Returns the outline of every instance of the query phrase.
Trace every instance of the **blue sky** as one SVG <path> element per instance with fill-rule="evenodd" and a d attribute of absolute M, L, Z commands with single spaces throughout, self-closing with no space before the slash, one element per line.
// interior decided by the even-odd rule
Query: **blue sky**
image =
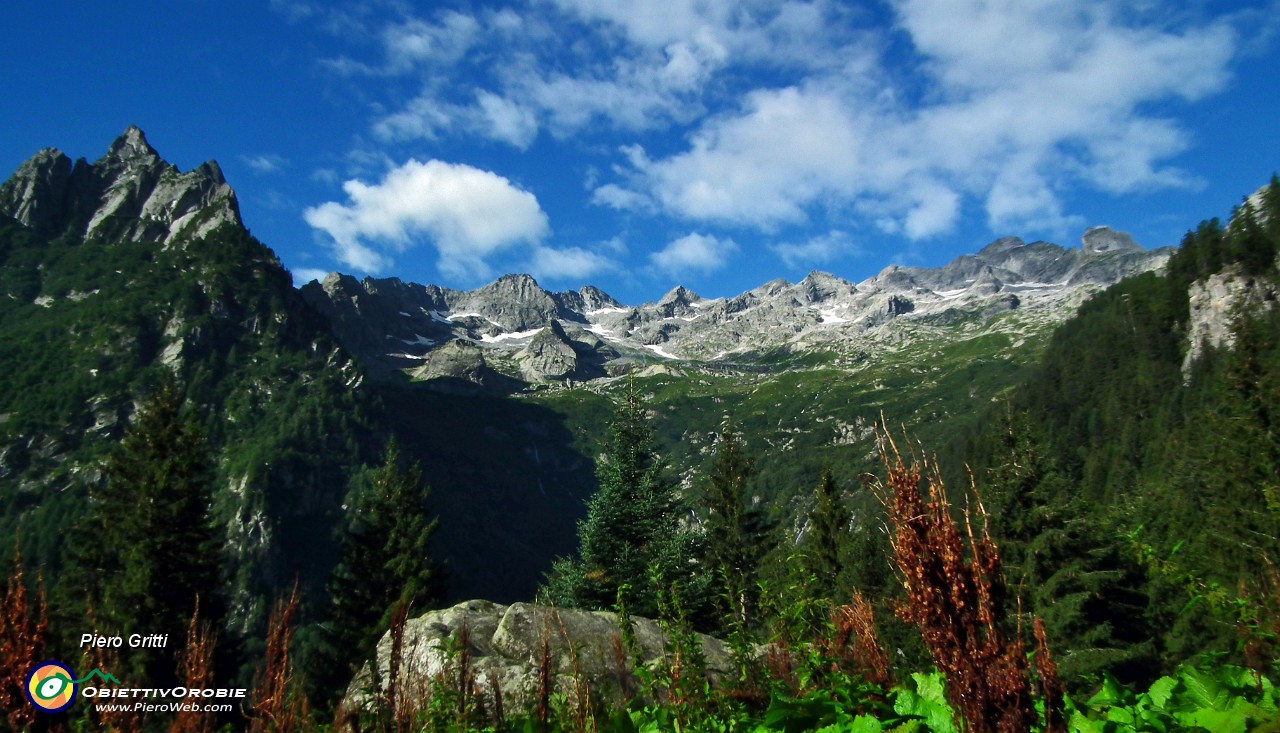
<path fill-rule="evenodd" d="M 893 0 L 863 3 L 740 0 L 444 2 L 270 0 L 102 3 L 73 0 L 53 5 L 13 2 L 1 9 L 0 169 L 10 172 L 39 148 L 50 146 L 93 161 L 130 124 L 140 125 L 160 154 L 183 170 L 216 158 L 239 196 L 246 225 L 302 280 L 333 270 L 471 289 L 507 272 L 530 272 L 552 290 L 596 284 L 628 304 L 653 300 L 678 283 L 711 297 L 735 294 L 779 276 L 793 281 L 818 268 L 858 282 L 890 264 L 940 265 L 1005 234 L 1075 245 L 1086 226 L 1108 223 L 1150 247 L 1174 244 L 1200 219 L 1223 214 L 1280 168 L 1280 0 L 1249 3 L 1136 0 Z"/>

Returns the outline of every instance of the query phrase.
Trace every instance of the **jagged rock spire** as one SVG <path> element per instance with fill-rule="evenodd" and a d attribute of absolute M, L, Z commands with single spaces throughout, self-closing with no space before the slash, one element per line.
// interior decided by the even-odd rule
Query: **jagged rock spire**
<path fill-rule="evenodd" d="M 0 186 L 0 212 L 48 235 L 57 235 L 69 230 L 84 238 L 105 241 L 152 241 L 169 245 L 182 238 L 198 238 L 225 222 L 243 227 L 236 198 L 216 162 L 210 161 L 185 174 L 161 158 L 138 126 L 130 126 L 112 142 L 105 154 L 92 164 L 82 159 L 73 163 L 64 153 L 52 148 L 42 150 L 20 166 L 10 179 Z"/>

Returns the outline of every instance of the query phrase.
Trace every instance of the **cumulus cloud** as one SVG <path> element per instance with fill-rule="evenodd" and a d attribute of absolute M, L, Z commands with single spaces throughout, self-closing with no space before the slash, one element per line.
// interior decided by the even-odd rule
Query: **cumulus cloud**
<path fill-rule="evenodd" d="M 260 154 L 256 155 L 245 155 L 239 156 L 240 161 L 256 173 L 265 174 L 276 173 L 280 171 L 287 165 L 287 161 L 281 156 L 274 154 Z"/>
<path fill-rule="evenodd" d="M 534 112 L 526 107 L 487 91 L 482 90 L 477 93 L 477 107 L 487 126 L 489 136 L 496 140 L 502 141 L 520 149 L 525 149 L 530 145 L 538 131 L 538 123 Z"/>
<path fill-rule="evenodd" d="M 697 273 L 706 274 L 723 268 L 728 265 L 730 259 L 740 248 L 730 239 L 721 239 L 714 236 L 692 233 L 668 243 L 662 250 L 650 255 L 651 262 L 659 269 L 673 276 L 679 276 Z"/>
<path fill-rule="evenodd" d="M 438 266 L 447 276 L 483 279 L 491 274 L 486 258 L 519 245 L 537 246 L 549 231 L 547 218 L 534 196 L 497 174 L 468 166 L 431 160 L 424 163 L 412 160 L 389 172 L 375 185 L 349 179 L 343 186 L 348 202 L 328 202 L 304 211 L 305 222 L 329 236 L 337 258 L 361 272 L 378 273 L 390 265 L 390 259 L 380 248 L 400 252 L 425 239 L 439 254 Z"/>
<path fill-rule="evenodd" d="M 781 259 L 787 267 L 792 268 L 826 264 L 841 258 L 861 254 L 861 251 L 847 232 L 835 230 L 802 242 L 771 243 L 768 248 Z"/>
<path fill-rule="evenodd" d="M 1084 187 L 1115 194 L 1193 185 L 1195 177 L 1171 164 L 1193 141 L 1174 116 L 1179 106 L 1220 92 L 1229 81 L 1229 66 L 1244 44 L 1233 26 L 1244 15 L 1209 18 L 1142 0 L 888 0 L 889 28 L 869 11 L 831 0 L 541 0 L 508 7 L 402 15 L 367 34 L 379 52 L 368 65 L 340 59 L 351 70 L 396 77 L 396 94 L 374 106 L 373 133 L 382 142 L 474 136 L 526 151 L 543 134 L 593 155 L 621 149 L 617 166 L 592 183 L 590 203 L 621 211 L 773 233 L 792 227 L 827 226 L 824 216 L 835 211 L 918 243 L 951 232 L 964 213 L 979 210 L 996 230 L 1059 234 L 1079 221 L 1064 205 L 1063 192 Z M 386 255 L 364 238 L 348 239 L 344 251 L 371 264 Z"/>
<path fill-rule="evenodd" d="M 617 184 L 611 183 L 594 188 L 591 199 L 592 203 L 603 205 L 619 210 L 646 211 L 653 209 L 653 203 L 648 196 L 622 187 Z"/>
<path fill-rule="evenodd" d="M 633 151 L 630 157 L 643 188 L 671 212 L 687 218 L 766 226 L 783 222 L 804 222 L 806 206 L 830 191 L 852 193 L 857 185 L 865 146 L 872 134 L 874 120 L 843 104 L 841 98 L 827 90 L 791 88 L 755 91 L 745 99 L 742 114 L 710 121 L 694 136 L 689 150 L 655 162 Z"/>
<path fill-rule="evenodd" d="M 473 45 L 481 28 L 479 22 L 470 15 L 454 11 L 442 12 L 435 23 L 413 18 L 386 28 L 382 33 L 390 71 L 404 71 L 423 63 L 452 63 L 461 58 Z"/>
<path fill-rule="evenodd" d="M 807 221 L 816 207 L 842 206 L 877 212 L 883 226 L 916 240 L 950 231 L 966 195 L 984 203 L 992 226 L 1062 226 L 1068 219 L 1050 181 L 1072 181 L 1113 193 L 1189 184 L 1190 176 L 1163 163 L 1189 146 L 1178 124 L 1147 110 L 1154 103 L 1198 100 L 1223 88 L 1237 36 L 1224 21 L 1172 29 L 1151 18 L 1132 18 L 1112 4 L 1054 0 L 1028 3 L 1011 0 L 901 0 L 894 4 L 900 26 L 915 45 L 906 70 L 923 80 L 922 93 L 912 97 L 897 87 L 884 61 L 853 60 L 865 73 L 810 77 L 789 87 L 757 89 L 743 96 L 735 111 L 707 118 L 690 137 L 687 149 L 663 157 L 635 159 L 625 181 L 605 183 L 656 199 L 668 213 L 684 218 L 763 227 Z M 599 197 L 604 204 L 624 199 L 619 190 Z"/>
<path fill-rule="evenodd" d="M 601 251 L 594 251 L 580 247 L 554 248 L 539 246 L 534 249 L 526 269 L 537 278 L 541 280 L 581 280 L 618 269 L 618 265 L 613 258 Z"/>
<path fill-rule="evenodd" d="M 711 82 L 726 69 L 743 62 L 811 70 L 841 66 L 849 51 L 830 30 L 843 24 L 841 5 L 832 2 L 691 0 L 620 3 L 589 0 L 558 0 L 517 11 L 507 8 L 469 16 L 451 11 L 426 20 L 412 18 L 390 26 L 380 35 L 385 61 L 375 66 L 343 58 L 328 61 L 330 67 L 344 74 L 420 74 L 424 81 L 419 94 L 381 114 L 375 123 L 375 132 L 385 140 L 434 139 L 446 132 L 487 137 L 524 150 L 540 129 L 563 138 L 597 126 L 629 132 L 643 132 L 691 122 L 708 112 L 708 97 L 721 93 Z"/>
<path fill-rule="evenodd" d="M 313 280 L 322 281 L 329 274 L 326 270 L 318 268 L 295 268 L 290 271 L 293 283 L 295 287 L 300 287 L 308 283 Z"/>

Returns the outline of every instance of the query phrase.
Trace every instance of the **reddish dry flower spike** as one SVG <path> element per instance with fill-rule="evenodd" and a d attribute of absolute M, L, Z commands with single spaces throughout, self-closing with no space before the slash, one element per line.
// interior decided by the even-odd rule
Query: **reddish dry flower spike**
<path fill-rule="evenodd" d="M 0 705 L 4 707 L 6 719 L 13 730 L 24 730 L 36 723 L 38 712 L 26 702 L 24 690 L 26 673 L 43 659 L 47 642 L 48 622 L 42 575 L 37 577 L 37 606 L 32 608 L 28 596 L 21 554 L 15 549 L 12 574 L 8 580 L 4 596 L 0 600 Z"/>
<path fill-rule="evenodd" d="M 918 627 L 935 664 L 947 679 L 947 693 L 963 728 L 973 733 L 1022 733 L 1037 720 L 1030 684 L 1030 670 L 1019 635 L 1007 636 L 998 628 L 1003 612 L 998 600 L 1005 597 L 999 552 L 990 536 L 980 498 L 976 500 L 981 522 L 976 533 L 971 511 L 963 511 L 964 533 L 952 517 L 944 486 L 935 468 L 915 459 L 908 468 L 892 439 L 885 433 L 880 454 L 888 475 L 877 491 L 893 532 L 890 548 L 907 596 L 898 607 L 899 618 Z M 1050 666 L 1038 667 L 1047 694 L 1056 684 L 1056 671 Z M 1057 705 L 1061 696 L 1045 695 L 1051 706 Z M 929 498 L 924 499 L 923 482 Z"/>
<path fill-rule="evenodd" d="M 185 646 L 179 655 L 179 676 L 187 690 L 207 689 L 212 682 L 213 672 L 212 667 L 216 636 L 209 623 L 199 618 L 199 597 L 189 623 Z M 183 708 L 174 716 L 169 728 L 169 733 L 211 733 L 214 729 L 215 718 L 212 712 Z"/>
<path fill-rule="evenodd" d="M 290 733 L 308 728 L 309 704 L 294 680 L 289 648 L 292 642 L 294 619 L 299 607 L 299 594 L 296 583 L 289 598 L 277 600 L 268 623 L 266 656 L 263 667 L 256 676 L 254 687 L 250 729 L 254 733 Z"/>

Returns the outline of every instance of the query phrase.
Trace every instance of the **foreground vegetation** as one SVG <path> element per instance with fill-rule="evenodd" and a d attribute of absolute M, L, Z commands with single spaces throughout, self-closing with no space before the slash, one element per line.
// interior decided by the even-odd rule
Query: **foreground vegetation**
<path fill-rule="evenodd" d="M 1189 234 L 1165 273 L 1132 278 L 1093 299 L 1046 344 L 1040 364 L 1009 361 L 978 369 L 997 334 L 910 356 L 920 364 L 867 367 L 875 385 L 818 362 L 762 380 L 650 378 L 627 382 L 610 423 L 608 396 L 560 393 L 521 400 L 442 398 L 396 385 L 360 392 L 360 374 L 323 335 L 325 325 L 291 299 L 284 270 L 248 235 L 223 228 L 199 246 L 157 253 L 142 245 L 38 240 L 13 222 L 0 222 L 0 284 L 21 295 L 0 308 L 10 347 L 0 357 L 6 466 L 0 535 L 18 549 L 0 609 L 0 724 L 14 730 L 435 730 L 1232 731 L 1280 729 L 1274 690 L 1280 633 L 1280 440 L 1275 427 L 1280 408 L 1280 183 L 1221 223 L 1209 220 Z M 531 586 L 528 547 L 563 549 L 538 593 L 552 604 L 657 616 L 670 632 L 667 660 L 654 669 L 627 663 L 628 624 L 619 624 L 619 659 L 632 683 L 614 707 L 588 681 L 544 663 L 537 705 L 525 712 L 481 696 L 461 638 L 452 666 L 408 681 L 395 662 L 359 706 L 343 705 L 346 686 L 389 630 L 394 660 L 409 611 L 441 603 L 446 574 L 434 560 L 432 542 L 510 562 L 493 573 Z M 50 657 L 158 685 L 251 687 L 251 698 L 227 714 L 132 715 L 79 703 L 59 716 L 43 716 L 25 701 L 25 672 Z M 1215 279 L 1241 291 L 1228 339 L 1189 360 L 1190 293 Z M 873 416 L 893 394 L 927 429 L 942 461 L 904 460 Z M 76 635 L 97 628 L 167 633 L 174 642 L 160 650 L 81 650 Z M 709 679 L 692 632 L 714 632 L 733 646 L 736 673 Z M 963 406 L 1026 373 L 1028 380 L 983 411 Z M 594 488 L 573 549 L 568 511 Z M 64 354 L 49 334 L 67 332 L 87 345 Z M 477 484 L 497 510 L 473 511 Z M 878 480 L 855 479 L 879 453 Z M 172 332 L 185 334 L 180 353 L 163 347 Z M 543 492 L 543 475 L 560 477 L 557 495 Z M 438 530 L 431 504 L 452 509 Z M 936 375 L 934 392 L 910 391 Z"/>
<path fill-rule="evenodd" d="M 1271 679 L 1280 667 L 1273 657 L 1255 669 L 1207 660 L 1184 665 L 1140 689 L 1123 686 L 1108 674 L 1091 680 L 1061 680 L 1040 618 L 1023 615 L 1006 585 L 1000 550 L 991 537 L 977 490 L 970 497 L 974 510 L 955 511 L 937 470 L 921 459 L 904 459 L 888 434 L 880 434 L 884 476 L 872 486 L 887 515 L 893 570 L 903 592 L 894 607 L 896 617 L 916 629 L 933 669 L 914 670 L 895 662 L 879 638 L 872 604 L 856 589 L 847 603 L 834 604 L 813 590 L 821 587 L 809 561 L 797 557 L 791 584 L 775 591 L 761 586 L 750 625 L 729 593 L 721 606 L 735 670 L 726 676 L 709 674 L 679 582 L 650 564 L 651 599 L 667 636 L 666 654 L 657 666 L 639 664 L 626 599 L 642 597 L 625 584 L 617 589 L 619 665 L 625 668 L 622 705 L 607 706 L 598 680 L 556 670 L 544 644 L 533 709 L 505 711 L 501 694 L 486 696 L 470 664 L 465 628 L 452 650 L 449 664 L 433 673 L 414 669 L 402 657 L 411 593 L 369 601 L 374 607 L 389 603 L 390 615 L 374 625 L 390 626 L 390 666 L 366 690 L 342 701 L 331 715 L 311 706 L 295 649 L 299 606 L 297 590 L 274 606 L 251 697 L 233 716 L 186 712 L 172 716 L 98 711 L 87 703 L 71 713 L 48 717 L 21 703 L 22 671 L 35 666 L 53 646 L 41 580 L 31 592 L 19 557 L 0 604 L 0 693 L 10 730 L 212 731 L 217 727 L 263 731 L 349 730 L 639 733 L 643 731 L 827 731 L 832 733 L 1069 731 L 1083 733 L 1280 730 L 1280 703 Z M 214 632 L 194 609 L 171 682 L 195 689 L 214 687 Z M 114 650 L 99 650 L 85 655 L 84 664 L 127 670 Z M 1255 608 L 1267 630 L 1277 628 L 1276 605 Z M 391 492 L 404 477 L 387 470 L 373 484 Z M 1242 644 L 1270 641 L 1270 634 L 1259 625 Z"/>

